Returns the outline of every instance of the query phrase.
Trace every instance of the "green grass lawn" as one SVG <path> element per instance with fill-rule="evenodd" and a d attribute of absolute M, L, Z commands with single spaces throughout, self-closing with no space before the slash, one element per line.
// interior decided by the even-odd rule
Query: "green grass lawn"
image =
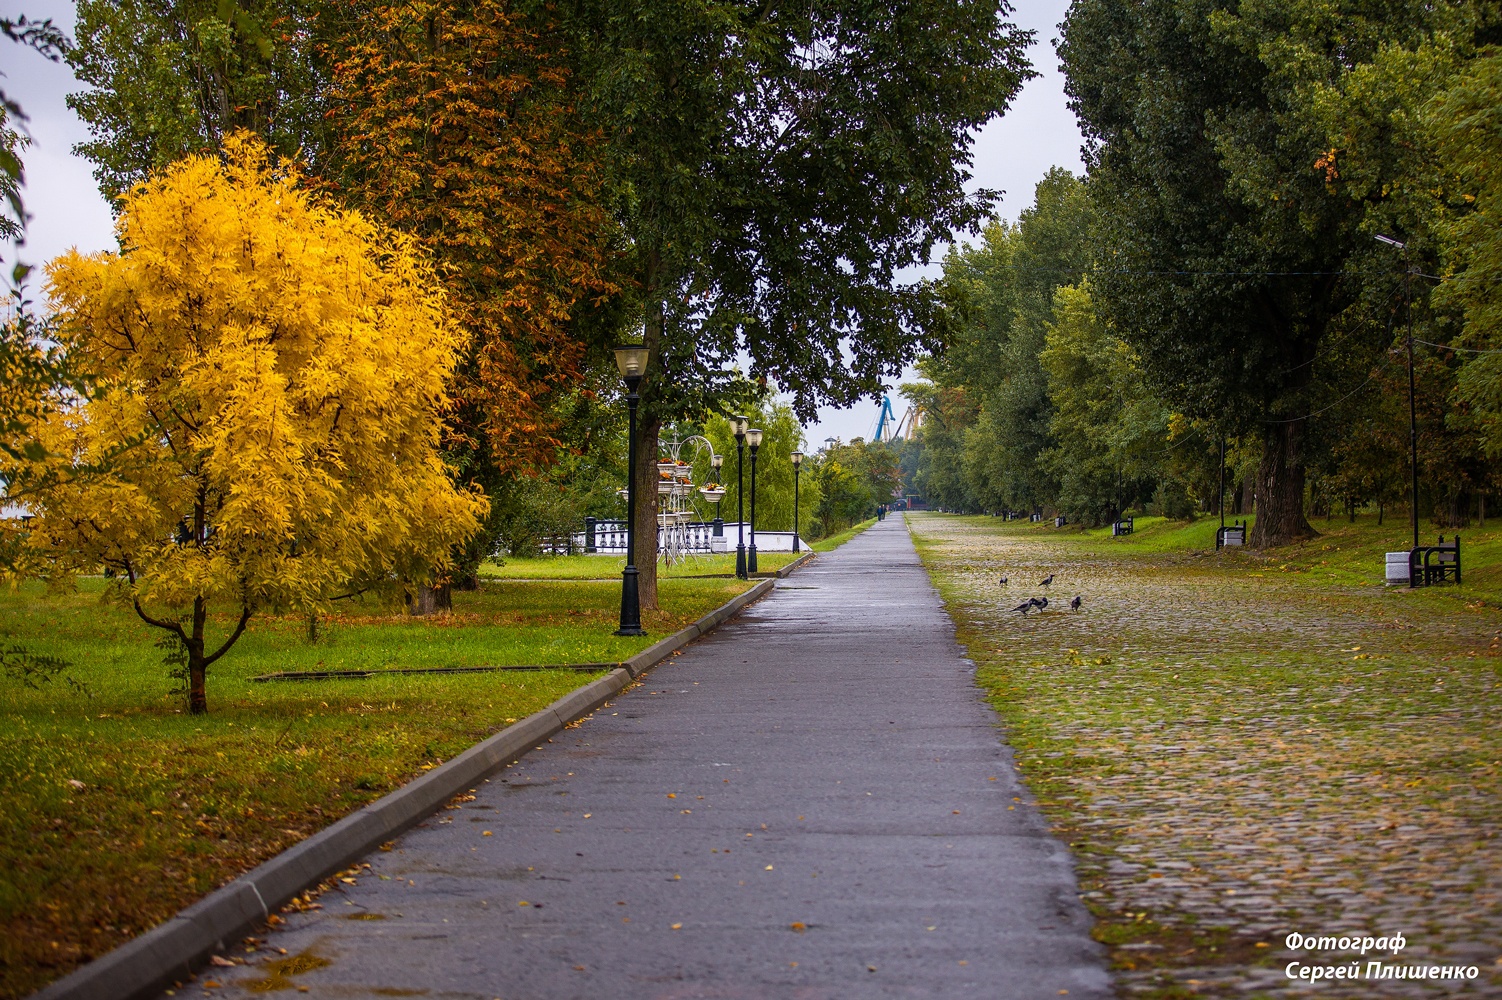
<path fill-rule="evenodd" d="M 861 522 L 844 531 L 810 543 L 810 548 L 817 552 L 828 552 L 840 546 L 871 526 L 876 523 L 876 519 L 872 518 Z"/>
<path fill-rule="evenodd" d="M 624 564 L 623 556 L 600 554 L 578 554 L 569 556 L 544 556 L 532 558 L 507 557 L 502 561 L 488 561 L 480 567 L 482 576 L 497 579 L 538 580 L 619 580 Z M 733 544 L 729 553 L 693 555 L 669 567 L 658 564 L 659 577 L 663 579 L 683 579 L 708 576 L 734 577 L 735 568 L 735 553 Z M 758 573 L 772 573 L 794 560 L 795 554 L 788 552 L 764 552 L 758 551 Z"/>
<path fill-rule="evenodd" d="M 1360 515 L 1353 523 L 1342 516 L 1310 522 L 1320 534 L 1313 539 L 1263 552 L 1233 548 L 1215 552 L 1214 544 L 1219 518 L 1204 517 L 1190 522 L 1170 521 L 1160 517 L 1138 517 L 1133 535 L 1113 539 L 1109 526 L 1089 530 L 1073 525 L 1058 530 L 1050 523 L 1006 522 L 1008 534 L 1062 545 L 1071 554 L 1096 553 L 1103 557 L 1135 557 L 1200 558 L 1211 554 L 1225 566 L 1248 572 L 1291 574 L 1304 580 L 1342 587 L 1384 586 L 1386 551 L 1405 551 L 1413 544 L 1410 522 L 1401 514 L 1379 525 L 1373 515 Z M 1462 528 L 1463 584 L 1418 589 L 1411 596 L 1443 603 L 1480 601 L 1502 607 L 1502 521 L 1493 519 L 1487 527 Z M 1420 544 L 1433 545 L 1440 535 L 1451 541 L 1457 530 L 1420 523 Z M 1250 529 L 1256 517 L 1228 517 L 1227 522 L 1245 521 Z"/>
<path fill-rule="evenodd" d="M 309 642 L 305 619 L 259 619 L 208 675 L 209 716 L 187 716 L 150 631 L 134 615 L 100 602 L 102 580 L 82 580 L 77 593 L 50 595 L 35 584 L 0 593 L 0 642 L 72 661 L 66 673 L 34 689 L 0 675 L 0 787 L 7 789 L 0 829 L 0 997 L 20 997 L 167 918 L 184 906 L 304 837 L 597 676 L 573 671 L 391 676 L 360 680 L 255 683 L 252 676 L 282 670 L 611 662 L 623 659 L 723 604 L 748 586 L 736 580 L 666 579 L 660 587 L 663 611 L 643 614 L 647 639 L 615 638 L 620 592 L 618 582 L 487 583 L 476 593 L 455 593 L 455 614 L 419 620 L 356 606 L 326 621 L 318 642 Z"/>
<path fill-rule="evenodd" d="M 1409 935 L 1402 962 L 1464 962 L 1482 969 L 1477 995 L 1502 992 L 1502 837 L 1502 609 L 1502 533 L 1495 528 L 1462 530 L 1466 583 L 1413 590 L 1383 586 L 1384 551 L 1404 549 L 1410 539 L 1404 521 L 1317 521 L 1320 538 L 1266 552 L 1212 549 L 1216 520 L 1181 523 L 1143 518 L 1132 536 L 981 518 L 919 514 L 909 520 L 919 550 L 977 667 L 976 680 L 1000 715 L 1018 765 L 1056 835 L 1073 849 L 1082 895 L 1097 918 L 1095 937 L 1110 947 L 1120 996 L 1138 998 L 1266 998 L 1285 995 L 1287 962 L 1339 963 L 1350 955 L 1290 951 L 1283 945 L 1288 932 L 1348 928 Z M 1322 994 L 1353 1000 L 1396 995 L 1367 982 L 1329 984 Z M 1023 616 L 1010 610 L 1054 573 L 1048 610 Z M 1076 593 L 1084 596 L 1078 613 L 1065 604 Z"/>

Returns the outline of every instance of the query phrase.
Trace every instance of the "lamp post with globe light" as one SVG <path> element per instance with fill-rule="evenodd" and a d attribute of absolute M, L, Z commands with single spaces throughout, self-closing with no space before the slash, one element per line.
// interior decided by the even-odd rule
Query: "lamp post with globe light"
<path fill-rule="evenodd" d="M 628 429 L 627 536 L 627 564 L 623 570 L 620 622 L 615 634 L 621 636 L 640 636 L 646 634 L 641 625 L 640 615 L 638 570 L 635 565 L 636 461 L 636 418 L 639 399 L 638 389 L 649 357 L 648 348 L 640 345 L 628 345 L 614 349 L 619 371 L 626 385 L 629 416 Z"/>
<path fill-rule="evenodd" d="M 796 555 L 800 550 L 799 517 L 799 481 L 801 470 L 801 463 L 804 457 L 802 451 L 795 451 L 790 455 L 795 475 L 794 535 L 792 542 L 792 550 Z"/>
<path fill-rule="evenodd" d="M 748 573 L 744 533 L 744 508 L 743 493 L 744 489 L 743 468 L 744 445 L 748 429 L 748 419 L 743 416 L 734 416 L 731 420 L 737 447 L 737 520 L 738 540 L 736 560 L 736 576 L 741 579 L 747 579 Z"/>
<path fill-rule="evenodd" d="M 763 430 L 753 428 L 746 431 L 746 439 L 751 455 L 750 523 L 750 544 L 747 565 L 748 574 L 758 572 L 757 558 L 755 518 L 756 494 L 756 471 L 758 451 L 763 437 Z"/>

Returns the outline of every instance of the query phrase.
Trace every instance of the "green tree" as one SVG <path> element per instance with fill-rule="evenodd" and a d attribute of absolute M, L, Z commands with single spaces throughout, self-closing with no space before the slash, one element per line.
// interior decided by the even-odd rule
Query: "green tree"
<path fill-rule="evenodd" d="M 77 0 L 76 44 L 66 57 L 79 80 L 90 88 L 67 98 L 70 106 L 89 127 L 93 138 L 76 149 L 95 164 L 95 176 L 107 197 L 116 200 L 150 173 L 189 154 L 218 150 L 225 136 L 239 128 L 261 136 L 282 156 L 320 160 L 324 81 L 317 54 L 321 31 L 333 25 L 336 5 L 317 0 Z"/>
<path fill-rule="evenodd" d="M 1484 449 L 1492 460 L 1502 459 L 1502 179 L 1496 166 L 1502 162 L 1502 47 L 1486 47 L 1428 106 L 1425 124 L 1442 162 L 1453 171 L 1453 210 L 1446 213 L 1437 227 L 1447 256 L 1446 271 L 1452 280 L 1443 291 L 1464 311 L 1464 328 L 1454 343 L 1467 351 L 1469 358 L 1461 367 L 1457 379 L 1457 397 L 1474 412 Z"/>
<path fill-rule="evenodd" d="M 1133 348 L 1109 332 L 1096 316 L 1088 283 L 1058 289 L 1054 322 L 1049 325 L 1046 347 L 1038 359 L 1047 372 L 1053 412 L 1050 429 L 1054 444 L 1039 457 L 1059 483 L 1057 506 L 1071 516 L 1095 524 L 1110 521 L 1153 495 L 1163 476 L 1163 458 L 1169 447 L 1169 409 L 1148 390 Z"/>
<path fill-rule="evenodd" d="M 756 526 L 758 530 L 789 531 L 793 529 L 794 475 L 791 462 L 791 452 L 804 449 L 803 431 L 791 407 L 784 402 L 768 400 L 745 412 L 751 427 L 762 428 L 764 435 L 758 454 L 756 492 Z M 726 457 L 720 478 L 727 492 L 720 505 L 721 517 L 734 522 L 737 507 L 736 450 L 732 426 L 724 417 L 714 417 L 705 422 L 703 434 L 712 442 L 716 452 Z M 798 490 L 800 530 L 806 538 L 819 501 L 817 477 L 812 475 L 810 462 L 803 467 Z M 694 481 L 700 485 L 713 479 L 708 454 L 697 454 L 694 463 Z M 745 458 L 746 494 L 746 517 L 750 519 L 750 458 L 748 449 Z"/>
<path fill-rule="evenodd" d="M 834 534 L 874 515 L 879 505 L 889 505 L 902 489 L 902 475 L 897 448 L 886 442 L 867 442 L 858 438 L 851 443 L 832 445 L 813 458 L 812 477 L 817 482 L 819 491 L 816 509 L 818 536 Z"/>
<path fill-rule="evenodd" d="M 965 479 L 964 458 L 964 434 L 977 417 L 972 395 L 963 388 L 942 388 L 932 380 L 902 385 L 902 395 L 924 412 L 924 420 L 912 445 L 910 462 L 913 470 L 906 481 L 910 492 L 917 492 L 930 506 L 964 510 L 978 509 L 980 505 L 972 496 Z M 920 364 L 920 372 L 928 372 L 934 361 L 925 358 Z"/>
<path fill-rule="evenodd" d="M 1004 3 L 918 0 L 886 5 L 839 2 L 781 8 L 766 4 L 713 0 L 688 5 L 657 0 L 576 0 L 564 15 L 576 29 L 572 44 L 608 147 L 614 178 L 612 208 L 625 234 L 628 271 L 639 294 L 641 329 L 652 358 L 643 391 L 638 454 L 655 455 L 662 421 L 736 409 L 734 362 L 744 351 L 754 378 L 771 380 L 791 396 L 794 412 L 807 419 L 820 401 L 843 405 L 881 391 L 881 384 L 942 333 L 945 316 L 935 287 L 900 281 L 899 272 L 983 217 L 990 195 L 966 193 L 971 144 L 977 129 L 1004 109 L 1029 73 L 1023 53 L 1029 36 L 1006 23 Z M 638 536 L 655 538 L 655 503 L 638 505 Z M 655 572 L 643 566 L 642 603 L 656 604 Z M 647 467 L 635 483 L 640 496 L 656 498 Z"/>
<path fill-rule="evenodd" d="M 1368 59 L 1383 38 L 1385 13 L 1352 5 L 1320 13 L 1289 0 L 1242 5 L 1184 0 L 1082 0 L 1071 8 L 1061 47 L 1071 102 L 1084 128 L 1098 231 L 1093 289 L 1097 309 L 1137 351 L 1155 389 L 1191 417 L 1213 422 L 1223 432 L 1258 431 L 1264 452 L 1257 475 L 1258 515 L 1251 542 L 1263 548 L 1314 534 L 1304 515 L 1306 418 L 1334 395 L 1320 361 L 1342 314 L 1362 298 L 1360 280 L 1346 276 L 1349 262 L 1367 260 L 1372 246 L 1362 206 L 1330 193 L 1317 161 L 1327 149 L 1325 131 L 1299 100 L 1312 87 L 1339 79 L 1353 60 Z M 1385 344 L 1382 323 L 1346 326 L 1348 352 L 1362 346 L 1369 362 Z"/>
<path fill-rule="evenodd" d="M 921 368 L 938 386 L 961 387 L 977 409 L 972 419 L 947 419 L 945 428 L 925 438 L 926 443 L 951 435 L 958 450 L 963 499 L 947 487 L 944 505 L 962 509 L 1028 508 L 1055 501 L 1059 481 L 1040 458 L 1052 444 L 1048 377 L 1040 361 L 1049 324 L 1054 318 L 1056 288 L 1074 281 L 1088 264 L 1087 232 L 1091 211 L 1084 185 L 1067 171 L 1054 167 L 1036 187 L 1034 204 L 1021 213 L 1017 225 L 990 224 L 978 244 L 953 250 L 946 258 L 944 283 L 962 319 L 942 351 Z"/>

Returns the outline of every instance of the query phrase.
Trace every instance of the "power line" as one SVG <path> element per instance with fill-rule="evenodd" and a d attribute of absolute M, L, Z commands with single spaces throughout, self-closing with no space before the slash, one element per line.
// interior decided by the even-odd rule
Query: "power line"
<path fill-rule="evenodd" d="M 1414 343 L 1421 344 L 1445 350 L 1458 351 L 1485 355 L 1502 354 L 1502 350 L 1494 349 L 1475 349 L 1444 344 L 1433 343 L 1415 338 Z"/>
<path fill-rule="evenodd" d="M 1371 372 L 1366 380 L 1351 391 L 1327 406 L 1300 417 L 1284 419 L 1264 419 L 1262 423 L 1273 424 L 1283 424 L 1304 421 L 1328 411 L 1339 405 L 1359 392 L 1372 382 L 1391 362 L 1391 356 L 1387 355 L 1384 359 L 1383 365 Z"/>

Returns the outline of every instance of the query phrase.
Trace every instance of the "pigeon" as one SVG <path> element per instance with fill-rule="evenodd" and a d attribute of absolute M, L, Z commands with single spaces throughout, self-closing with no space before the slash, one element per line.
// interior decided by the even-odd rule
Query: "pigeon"
<path fill-rule="evenodd" d="M 1040 582 L 1040 586 L 1050 586 L 1054 579 L 1054 574 L 1050 574 L 1049 576 Z"/>
<path fill-rule="evenodd" d="M 1074 611 L 1078 611 L 1082 604 L 1082 596 L 1076 595 L 1070 602 L 1070 606 Z"/>
<path fill-rule="evenodd" d="M 1025 616 L 1035 606 L 1032 600 L 1022 603 L 1012 610 L 1015 612 L 1020 612 Z"/>
<path fill-rule="evenodd" d="M 1009 583 L 1009 579 L 1006 575 L 999 578 L 999 585 L 1005 586 Z"/>

